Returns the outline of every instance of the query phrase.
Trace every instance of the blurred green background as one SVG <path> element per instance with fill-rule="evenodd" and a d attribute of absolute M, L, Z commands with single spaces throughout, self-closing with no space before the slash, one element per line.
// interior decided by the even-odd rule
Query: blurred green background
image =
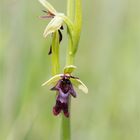
<path fill-rule="evenodd" d="M 71 130 L 72 128 L 72 140 L 140 140 L 140 55 L 140 0 L 83 0 L 83 28 L 78 51 L 76 57 L 75 64 L 78 68 L 74 74 L 82 79 L 89 88 L 89 94 L 85 95 L 78 90 L 78 99 L 72 99 Z M 55 94 L 49 91 L 48 87 L 41 87 L 40 85 L 51 76 L 51 57 L 47 55 L 51 41 L 50 38 L 44 39 L 42 35 L 43 31 L 49 20 L 42 20 L 37 17 L 43 14 L 42 12 L 43 6 L 36 0 L 0 0 L 0 140 L 59 140 L 61 124 L 61 117 L 55 117 L 52 113 L 52 108 L 55 103 Z M 66 0 L 49 0 L 57 10 L 66 13 Z M 67 46 L 67 39 L 65 36 L 61 45 L 61 71 L 65 64 L 65 54 Z M 66 29 L 63 33 L 66 34 Z"/>

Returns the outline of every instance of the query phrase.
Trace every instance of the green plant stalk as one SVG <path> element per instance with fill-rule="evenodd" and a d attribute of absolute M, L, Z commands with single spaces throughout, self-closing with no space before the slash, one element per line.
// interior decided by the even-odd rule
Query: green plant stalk
<path fill-rule="evenodd" d="M 52 46 L 52 75 L 55 75 L 59 73 L 60 64 L 59 63 L 59 38 L 58 31 L 56 31 L 56 33 L 55 31 L 53 35 Z"/>
<path fill-rule="evenodd" d="M 75 5 L 75 0 L 67 0 L 67 16 L 73 21 L 74 21 L 74 17 Z"/>
<path fill-rule="evenodd" d="M 73 45 L 74 49 L 73 50 L 73 54 L 76 54 L 77 51 L 80 38 L 82 26 L 82 7 L 81 0 L 76 0 L 75 7 L 75 12 L 74 27 L 74 34 L 73 39 L 74 37 Z"/>
<path fill-rule="evenodd" d="M 62 116 L 62 125 L 61 136 L 61 140 L 70 140 L 71 139 L 71 135 L 70 122 L 70 118 L 71 117 L 67 118 L 63 115 Z M 69 97 L 69 103 L 68 102 L 69 106 L 69 110 L 70 110 L 70 106 L 71 102 L 70 101 L 71 101 Z"/>
<path fill-rule="evenodd" d="M 70 140 L 71 138 L 71 131 L 70 120 L 70 116 L 69 118 L 65 118 L 63 114 L 62 116 L 62 123 L 61 136 L 61 140 Z M 70 34 L 68 29 L 68 47 L 66 59 L 66 65 L 70 65 L 74 63 L 73 60 L 74 62 L 74 58 L 71 52 L 72 50 L 72 45 L 73 43 L 71 39 L 70 38 Z M 75 3 L 74 5 L 75 0 L 68 0 L 67 3 L 67 15 L 73 22 L 74 18 L 74 7 Z M 70 113 L 70 108 L 71 100 L 69 97 L 69 111 Z"/>
<path fill-rule="evenodd" d="M 66 59 L 66 65 L 73 65 L 74 63 L 74 58 L 77 50 L 80 37 L 82 22 L 82 15 L 81 0 L 68 0 L 67 3 L 67 15 L 74 24 L 74 28 L 72 34 L 70 34 L 69 28 L 68 30 L 68 47 Z M 66 117 L 62 116 L 62 127 L 61 140 L 70 140 L 71 138 L 71 130 L 70 121 L 70 117 L 68 118 L 64 118 Z M 71 107 L 71 98 L 69 98 L 69 112 L 72 112 L 70 111 Z M 71 113 L 70 114 L 71 116 Z"/>
<path fill-rule="evenodd" d="M 73 43 L 70 36 L 68 36 L 68 46 L 66 60 L 66 65 L 73 65 L 74 61 L 74 56 L 75 56 L 73 52 Z"/>
<path fill-rule="evenodd" d="M 71 131 L 70 120 L 70 116 L 69 118 L 66 118 L 63 114 L 62 116 L 62 125 L 61 136 L 61 140 L 70 140 L 71 138 Z M 72 45 L 71 39 L 67 40 L 69 41 L 68 44 L 69 42 L 68 46 L 67 59 L 66 57 L 67 61 L 66 59 L 66 65 L 72 65 L 74 63 L 74 59 L 73 55 L 69 54 L 71 53 Z M 70 109 L 71 103 L 71 99 L 69 96 L 69 103 L 68 101 L 69 107 L 68 109 L 69 111 L 71 117 L 71 115 L 70 111 L 71 107 Z"/>
<path fill-rule="evenodd" d="M 73 41 L 71 37 L 72 37 L 70 34 L 69 28 L 67 32 L 68 32 L 68 47 L 66 59 L 66 65 L 73 65 L 74 61 L 73 46 Z M 75 18 L 75 0 L 68 0 L 67 3 L 67 15 L 72 22 L 74 22 Z"/>

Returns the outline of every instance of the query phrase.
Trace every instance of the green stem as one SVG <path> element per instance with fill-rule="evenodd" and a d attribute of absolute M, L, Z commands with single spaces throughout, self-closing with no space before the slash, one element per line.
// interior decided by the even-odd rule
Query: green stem
<path fill-rule="evenodd" d="M 71 139 L 71 135 L 70 124 L 70 118 L 71 117 L 67 118 L 63 115 L 62 116 L 62 127 L 61 136 L 61 140 L 70 140 Z M 70 97 L 69 99 L 69 112 L 70 110 Z"/>
<path fill-rule="evenodd" d="M 55 75 L 59 73 L 59 66 L 60 68 L 59 63 L 59 38 L 58 31 L 56 31 L 56 33 L 55 31 L 53 35 L 52 48 L 52 75 Z"/>
<path fill-rule="evenodd" d="M 76 0 L 75 9 L 75 22 L 74 20 L 76 27 L 77 25 L 78 30 L 80 30 L 79 33 L 81 31 L 82 19 L 82 7 L 81 0 Z"/>
<path fill-rule="evenodd" d="M 71 117 L 67 118 L 63 115 L 62 116 L 62 127 L 61 140 L 70 140 L 71 138 L 71 129 L 70 122 L 70 118 Z M 67 55 L 67 60 L 66 64 L 68 65 L 72 65 L 74 60 L 73 54 L 72 56 L 71 53 L 72 43 L 70 39 L 69 42 L 69 43 Z M 71 116 L 70 109 L 71 103 L 71 99 L 69 96 L 69 101 L 68 105 L 69 103 L 69 108 L 68 109 Z"/>
<path fill-rule="evenodd" d="M 74 23 L 74 28 L 72 32 L 70 32 L 69 28 L 68 31 L 68 49 L 66 59 L 66 65 L 73 65 L 74 61 L 74 58 L 77 50 L 80 37 L 81 30 L 82 16 L 81 4 L 81 0 L 68 0 L 67 3 L 67 15 L 70 20 Z M 65 116 L 63 114 L 62 119 L 62 127 L 61 140 L 70 140 L 71 138 L 70 120 L 70 118 L 63 117 Z M 70 108 L 71 104 L 71 98 L 69 98 L 69 113 L 71 108 L 71 106 Z M 71 113 L 70 114 L 71 116 Z"/>
<path fill-rule="evenodd" d="M 70 118 L 71 117 L 67 118 L 63 115 L 62 116 L 62 129 L 61 136 L 61 140 L 70 140 L 71 138 L 71 129 L 70 122 Z M 69 44 L 68 49 L 67 56 L 66 60 L 67 58 L 66 65 L 72 65 L 74 60 L 73 54 L 72 56 L 71 53 L 72 43 L 70 39 L 69 40 Z M 70 110 L 71 108 L 70 109 L 71 103 L 71 98 L 69 98 L 69 102 L 68 105 L 69 103 L 69 108 L 68 109 L 71 116 Z"/>
<path fill-rule="evenodd" d="M 67 16 L 73 21 L 74 21 L 74 17 L 75 7 L 75 0 L 67 0 Z"/>
<path fill-rule="evenodd" d="M 70 140 L 71 138 L 71 134 L 70 121 L 70 117 L 68 118 L 64 117 L 64 115 L 62 115 L 62 129 L 61 136 L 61 140 Z M 72 53 L 73 45 L 73 43 L 71 39 L 70 38 L 70 34 L 68 29 L 68 37 L 69 35 L 68 42 L 68 49 L 66 59 L 66 65 L 70 65 L 74 63 L 74 57 Z M 74 14 L 75 4 L 75 0 L 68 0 L 67 3 L 67 15 L 73 22 L 74 20 Z M 69 97 L 69 111 L 70 113 L 70 108 L 71 100 Z"/>
<path fill-rule="evenodd" d="M 74 30 L 74 49 L 73 53 L 75 54 L 77 51 L 80 38 L 81 31 L 82 25 L 82 7 L 81 0 L 76 0 L 75 7 L 75 14 L 74 27 L 75 25 Z"/>
<path fill-rule="evenodd" d="M 70 36 L 68 36 L 68 47 L 66 61 L 66 65 L 73 65 L 74 61 L 73 47 L 73 43 Z"/>

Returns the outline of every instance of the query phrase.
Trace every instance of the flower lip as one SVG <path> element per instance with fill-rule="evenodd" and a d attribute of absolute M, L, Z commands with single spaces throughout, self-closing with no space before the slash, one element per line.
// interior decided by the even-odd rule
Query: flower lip
<path fill-rule="evenodd" d="M 68 104 L 66 103 L 61 103 L 61 102 L 57 100 L 55 106 L 53 108 L 53 113 L 56 117 L 62 110 L 66 118 L 67 117 L 68 119 L 69 115 L 68 108 Z"/>

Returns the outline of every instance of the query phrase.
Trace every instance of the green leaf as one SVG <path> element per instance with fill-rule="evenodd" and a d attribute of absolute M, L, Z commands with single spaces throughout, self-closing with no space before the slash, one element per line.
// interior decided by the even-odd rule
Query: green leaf
<path fill-rule="evenodd" d="M 71 74 L 76 68 L 77 67 L 73 65 L 69 65 L 69 66 L 64 67 L 64 74 Z"/>
<path fill-rule="evenodd" d="M 55 15 L 56 15 L 57 12 L 54 8 L 48 1 L 44 0 L 39 0 L 40 3 L 50 12 Z"/>
<path fill-rule="evenodd" d="M 50 22 L 47 26 L 45 30 L 43 36 L 44 34 L 45 39 L 49 34 L 53 33 L 59 29 L 61 28 L 59 27 L 61 27 L 63 23 L 63 19 L 61 17 L 57 16 L 55 16 Z"/>
<path fill-rule="evenodd" d="M 72 83 L 72 84 L 80 90 L 82 90 L 86 95 L 88 92 L 88 88 L 86 86 L 81 80 L 72 78 L 70 79 Z"/>
<path fill-rule="evenodd" d="M 48 86 L 52 84 L 54 84 L 59 80 L 62 78 L 60 77 L 64 75 L 63 74 L 59 74 L 57 75 L 56 75 L 52 77 L 47 81 L 42 84 L 42 86 L 48 85 Z"/>

